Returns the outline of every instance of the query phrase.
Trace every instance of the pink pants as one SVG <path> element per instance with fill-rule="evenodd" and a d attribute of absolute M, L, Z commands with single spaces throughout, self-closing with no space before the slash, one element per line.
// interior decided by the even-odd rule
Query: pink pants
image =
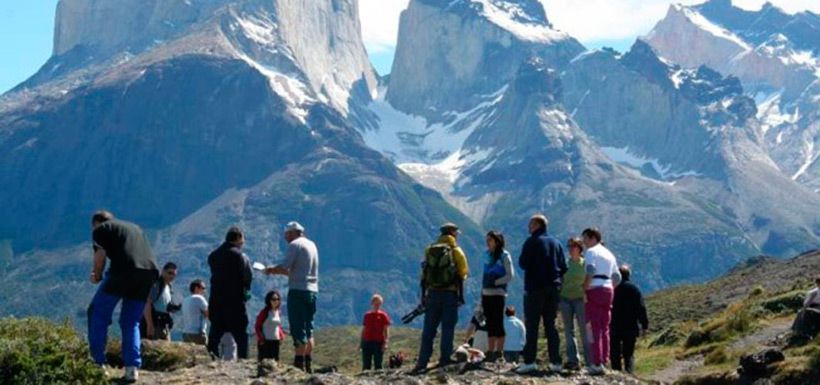
<path fill-rule="evenodd" d="M 610 333 L 611 310 L 613 301 L 614 292 L 612 288 L 608 287 L 596 287 L 586 291 L 587 301 L 585 305 L 586 321 L 590 324 L 592 340 L 590 345 L 592 365 L 604 365 L 609 359 Z"/>

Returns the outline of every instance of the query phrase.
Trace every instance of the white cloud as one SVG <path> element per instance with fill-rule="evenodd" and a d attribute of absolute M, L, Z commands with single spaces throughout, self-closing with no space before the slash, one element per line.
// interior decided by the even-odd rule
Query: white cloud
<path fill-rule="evenodd" d="M 656 23 L 664 17 L 671 3 L 694 4 L 703 3 L 705 0 L 680 0 L 676 1 L 662 0 L 586 0 L 582 1 L 572 0 L 540 0 L 544 3 L 549 20 L 557 27 L 565 31 L 583 42 L 611 40 L 631 39 L 649 32 Z M 771 2 L 789 12 L 795 12 L 809 9 L 820 13 L 820 1 L 812 0 L 807 1 L 797 0 L 775 0 Z M 766 0 L 734 0 L 733 4 L 742 8 L 753 10 L 758 10 Z"/>
<path fill-rule="evenodd" d="M 660 0 L 540 0 L 544 3 L 549 20 L 558 28 L 567 32 L 583 42 L 630 39 L 647 33 L 665 14 L 671 3 L 696 4 L 706 0 L 680 0 L 676 1 Z M 395 48 L 400 13 L 408 4 L 410 0 L 360 0 L 360 12 L 363 38 L 370 54 L 391 51 Z M 808 9 L 820 14 L 820 0 L 769 0 L 774 4 L 788 12 L 796 12 Z M 742 8 L 755 10 L 759 9 L 766 0 L 733 0 L 734 4 Z"/>
<path fill-rule="evenodd" d="M 387 51 L 392 51 L 395 47 L 398 31 L 399 18 L 401 11 L 407 7 L 409 0 L 360 0 L 359 4 L 363 38 L 367 49 L 372 54 Z"/>

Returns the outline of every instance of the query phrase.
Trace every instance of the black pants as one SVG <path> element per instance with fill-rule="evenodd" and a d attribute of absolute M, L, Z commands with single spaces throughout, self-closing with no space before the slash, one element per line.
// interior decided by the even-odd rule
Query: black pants
<path fill-rule="evenodd" d="M 258 360 L 269 359 L 273 359 L 279 361 L 280 344 L 280 340 L 264 340 L 263 343 L 258 346 Z"/>
<path fill-rule="evenodd" d="M 638 332 L 633 330 L 626 331 L 622 330 L 612 329 L 610 332 L 610 350 L 611 366 L 613 370 L 624 370 L 629 373 L 634 373 L 634 351 Z"/>
<path fill-rule="evenodd" d="M 505 337 L 504 323 L 505 300 L 505 296 L 492 296 L 482 295 L 481 299 L 483 311 L 486 318 L 486 325 L 488 337 L 495 338 Z"/>
<path fill-rule="evenodd" d="M 524 364 L 530 364 L 535 363 L 536 359 L 540 323 L 543 319 L 546 334 L 550 364 L 561 364 L 559 332 L 558 334 L 555 323 L 560 299 L 560 285 L 526 292 L 524 298 L 524 308 L 526 332 L 526 341 L 524 349 Z"/>
<path fill-rule="evenodd" d="M 248 359 L 248 338 L 246 332 L 246 327 L 240 327 L 237 325 L 233 327 L 225 327 L 220 324 L 212 323 L 208 339 L 208 351 L 212 353 L 215 356 L 220 356 L 219 351 L 220 342 L 223 334 L 227 332 L 231 333 L 237 345 L 237 357 L 240 359 Z"/>
<path fill-rule="evenodd" d="M 382 342 L 370 342 L 364 341 L 361 345 L 362 350 L 363 370 L 369 370 L 374 367 L 377 371 L 378 370 L 382 369 L 383 359 Z"/>

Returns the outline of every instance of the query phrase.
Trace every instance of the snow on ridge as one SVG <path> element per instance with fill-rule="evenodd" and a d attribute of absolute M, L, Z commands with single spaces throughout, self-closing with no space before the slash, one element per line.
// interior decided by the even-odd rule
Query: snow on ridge
<path fill-rule="evenodd" d="M 283 98 L 288 107 L 288 111 L 300 122 L 304 124 L 307 118 L 309 106 L 316 102 L 307 86 L 295 76 L 282 73 L 266 66 L 241 53 L 237 53 L 238 57 L 247 63 L 268 79 L 271 89 L 278 95 Z"/>
<path fill-rule="evenodd" d="M 820 156 L 820 151 L 815 152 L 815 147 L 813 141 L 804 139 L 803 153 L 805 156 L 805 160 L 804 162 L 791 178 L 791 179 L 795 181 L 807 171 L 809 167 L 817 161 Z"/>
<path fill-rule="evenodd" d="M 743 50 L 748 51 L 752 49 L 752 47 L 732 32 L 716 24 L 709 20 L 699 12 L 689 7 L 674 3 L 673 8 L 678 11 L 685 17 L 696 26 L 705 31 L 715 36 L 732 42 L 743 48 Z"/>
<path fill-rule="evenodd" d="M 784 90 L 781 90 L 767 94 L 763 93 L 756 94 L 754 99 L 758 107 L 757 117 L 761 122 L 761 128 L 764 134 L 774 127 L 777 127 L 783 124 L 794 124 L 798 122 L 800 118 L 799 108 L 794 106 L 794 112 L 790 113 L 781 110 L 781 98 Z"/>
<path fill-rule="evenodd" d="M 490 0 L 469 0 L 476 4 L 480 4 L 483 10 L 481 14 L 494 24 L 512 33 L 521 40 L 533 42 L 544 43 L 559 41 L 569 38 L 569 34 L 554 29 L 550 26 L 538 20 L 535 20 L 528 16 L 520 6 L 512 3 L 503 3 L 508 6 L 504 8 L 500 7 Z"/>
<path fill-rule="evenodd" d="M 681 172 L 670 172 L 671 166 L 662 166 L 657 158 L 648 158 L 637 155 L 631 153 L 628 146 L 622 148 L 601 146 L 600 149 L 605 155 L 615 162 L 629 166 L 633 168 L 640 169 L 644 167 L 648 164 L 660 175 L 663 180 L 674 179 L 689 176 L 698 176 L 702 174 L 692 170 Z"/>

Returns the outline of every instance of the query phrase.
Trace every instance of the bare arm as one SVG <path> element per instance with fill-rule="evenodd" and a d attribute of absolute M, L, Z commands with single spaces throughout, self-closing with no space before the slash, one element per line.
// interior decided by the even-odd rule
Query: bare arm
<path fill-rule="evenodd" d="M 96 247 L 93 258 L 93 262 L 91 274 L 90 281 L 95 284 L 101 282 L 103 272 L 105 265 L 106 254 L 105 250 L 100 247 Z"/>
<path fill-rule="evenodd" d="M 143 314 L 146 322 L 146 330 L 149 338 L 153 338 L 154 332 L 154 328 L 152 314 L 152 305 L 151 296 L 150 294 L 146 301 L 146 303 Z"/>

